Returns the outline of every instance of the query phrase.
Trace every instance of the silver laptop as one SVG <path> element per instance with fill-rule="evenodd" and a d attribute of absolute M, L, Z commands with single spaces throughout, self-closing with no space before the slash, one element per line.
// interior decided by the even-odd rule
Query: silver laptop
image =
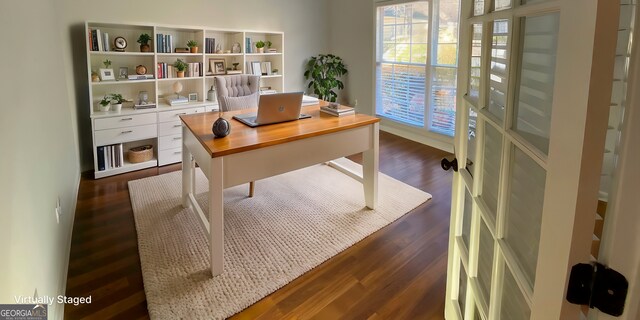
<path fill-rule="evenodd" d="M 282 93 L 263 95 L 260 96 L 259 100 L 257 113 L 250 113 L 235 115 L 233 118 L 251 127 L 284 122 L 301 119 L 310 118 L 310 115 L 300 114 L 303 96 L 303 92 L 292 92 L 290 93 Z"/>

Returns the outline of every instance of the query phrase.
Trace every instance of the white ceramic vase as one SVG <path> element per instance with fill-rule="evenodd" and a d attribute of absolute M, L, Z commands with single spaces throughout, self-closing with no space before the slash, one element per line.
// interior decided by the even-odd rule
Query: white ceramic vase
<path fill-rule="evenodd" d="M 120 112 L 122 107 L 122 106 L 121 102 L 120 104 L 112 104 L 111 106 L 113 107 L 113 111 Z"/>
<path fill-rule="evenodd" d="M 100 104 L 99 106 L 99 110 L 103 112 L 109 111 L 110 109 L 110 105 L 108 105 L 104 106 Z"/>

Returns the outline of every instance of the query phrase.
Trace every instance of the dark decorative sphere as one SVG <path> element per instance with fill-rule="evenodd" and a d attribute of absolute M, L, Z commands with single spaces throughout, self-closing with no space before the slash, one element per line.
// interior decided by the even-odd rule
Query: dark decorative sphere
<path fill-rule="evenodd" d="M 222 118 L 218 118 L 213 124 L 212 129 L 213 135 L 214 133 L 215 137 L 220 138 L 227 136 L 230 132 L 230 124 L 226 119 Z"/>

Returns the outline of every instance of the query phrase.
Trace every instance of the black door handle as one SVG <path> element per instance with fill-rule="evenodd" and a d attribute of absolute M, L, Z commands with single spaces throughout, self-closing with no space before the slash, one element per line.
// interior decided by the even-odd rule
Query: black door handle
<path fill-rule="evenodd" d="M 456 173 L 458 170 L 458 163 L 456 158 L 455 158 L 452 160 L 451 161 L 446 158 L 443 158 L 441 162 L 441 166 L 443 169 L 443 170 L 447 171 L 452 168 Z"/>

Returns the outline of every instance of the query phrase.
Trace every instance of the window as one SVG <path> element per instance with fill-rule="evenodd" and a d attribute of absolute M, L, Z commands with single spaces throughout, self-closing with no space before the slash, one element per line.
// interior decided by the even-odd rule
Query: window
<path fill-rule="evenodd" d="M 455 127 L 456 95 L 456 76 L 457 68 L 459 5 L 458 0 L 421 1 L 378 7 L 377 13 L 376 68 L 376 114 L 401 123 L 438 133 L 453 136 Z"/>

